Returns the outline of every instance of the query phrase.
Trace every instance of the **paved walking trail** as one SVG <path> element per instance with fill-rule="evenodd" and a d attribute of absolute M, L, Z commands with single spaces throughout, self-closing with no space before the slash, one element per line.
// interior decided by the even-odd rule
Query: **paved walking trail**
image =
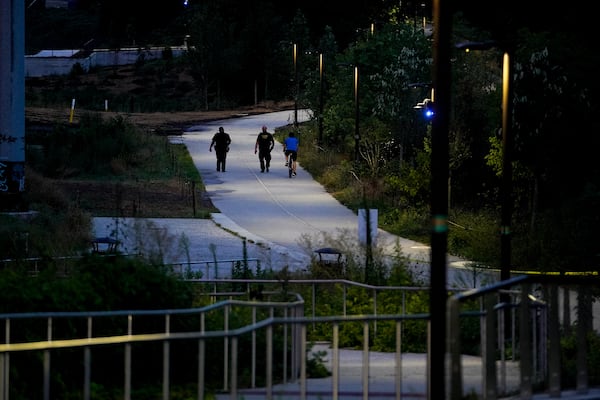
<path fill-rule="evenodd" d="M 264 124 L 272 133 L 276 128 L 290 125 L 293 121 L 293 110 L 210 122 L 189 128 L 179 140 L 185 144 L 202 178 L 212 202 L 222 212 L 213 214 L 210 220 L 188 219 L 148 219 L 141 221 L 134 219 L 95 218 L 95 235 L 116 237 L 123 242 L 121 249 L 127 253 L 147 253 L 158 247 L 166 263 L 194 263 L 205 266 L 207 261 L 241 259 L 245 257 L 259 260 L 263 269 L 279 270 L 286 266 L 293 270 L 305 268 L 316 255 L 315 250 L 324 247 L 336 247 L 336 241 L 351 250 L 364 243 L 365 233 L 359 235 L 359 224 L 364 232 L 364 225 L 357 215 L 334 198 L 302 168 L 302 154 L 299 154 L 298 175 L 290 180 L 285 166 L 281 143 L 276 143 L 273 151 L 270 172 L 261 174 L 258 158 L 254 151 L 256 137 Z M 424 280 L 428 280 L 429 246 L 396 236 L 379 229 L 375 233 L 375 242 L 389 255 L 397 254 L 394 249 L 399 245 L 403 254 L 413 261 L 415 272 Z M 220 125 L 232 138 L 226 172 L 217 172 L 215 152 L 209 152 L 210 140 Z M 308 120 L 309 114 L 301 109 L 298 114 L 299 123 Z M 230 269 L 229 263 L 220 264 L 220 277 Z M 460 267 L 465 261 L 449 256 L 449 261 Z"/>

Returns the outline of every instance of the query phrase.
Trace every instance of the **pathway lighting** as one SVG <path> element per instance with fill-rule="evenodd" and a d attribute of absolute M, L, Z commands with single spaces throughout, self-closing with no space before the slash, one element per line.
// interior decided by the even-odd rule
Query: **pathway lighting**
<path fill-rule="evenodd" d="M 320 81 L 319 104 L 319 119 L 318 144 L 322 146 L 323 136 L 323 111 L 324 103 L 323 99 L 324 83 L 323 77 L 324 69 L 323 55 L 321 52 L 319 55 L 319 71 Z"/>
<path fill-rule="evenodd" d="M 338 63 L 337 65 L 343 66 L 354 67 L 354 87 L 353 85 L 355 104 L 355 136 L 354 134 L 355 142 L 355 162 L 359 162 L 359 144 L 361 139 L 359 129 L 359 69 L 358 65 L 349 64 L 345 63 Z"/>
<path fill-rule="evenodd" d="M 503 58 L 502 89 L 502 146 L 503 150 L 502 157 L 501 203 L 501 225 L 500 229 L 501 241 L 501 271 L 500 280 L 506 280 L 510 278 L 511 253 L 511 249 L 512 187 L 512 166 L 511 161 L 512 139 L 511 124 L 512 126 L 512 58 L 507 46 L 502 45 L 495 41 L 489 40 L 478 42 L 463 42 L 456 45 L 455 47 L 466 52 L 473 50 L 486 50 L 494 48 L 498 48 L 504 51 Z"/>
<path fill-rule="evenodd" d="M 294 126 L 297 130 L 298 124 L 298 104 L 299 84 L 298 79 L 297 56 L 297 44 L 293 43 L 293 54 L 294 76 L 295 85 L 294 102 Z"/>
<path fill-rule="evenodd" d="M 360 140 L 359 125 L 359 70 L 358 66 L 355 66 L 354 71 L 354 86 L 355 108 L 355 162 L 359 162 L 359 144 Z"/>
<path fill-rule="evenodd" d="M 409 83 L 408 86 L 410 88 L 426 88 L 430 89 L 430 97 L 425 97 L 422 101 L 417 103 L 412 109 L 419 110 L 423 110 L 423 114 L 426 120 L 431 120 L 435 114 L 434 109 L 434 89 L 431 83 L 423 83 L 420 82 L 416 83 Z"/>

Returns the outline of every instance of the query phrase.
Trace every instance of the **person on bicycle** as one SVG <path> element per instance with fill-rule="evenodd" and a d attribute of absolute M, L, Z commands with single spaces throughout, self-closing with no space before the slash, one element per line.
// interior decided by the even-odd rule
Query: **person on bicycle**
<path fill-rule="evenodd" d="M 262 126 L 262 132 L 259 133 L 256 140 L 254 152 L 256 154 L 258 150 L 258 154 L 260 165 L 261 173 L 265 173 L 265 167 L 267 173 L 269 172 L 271 157 L 271 152 L 274 146 L 274 139 L 272 134 L 268 132 L 266 126 Z"/>
<path fill-rule="evenodd" d="M 299 142 L 295 135 L 294 131 L 290 131 L 288 137 L 284 140 L 283 147 L 284 152 L 286 161 L 284 165 L 288 166 L 290 162 L 292 166 L 293 175 L 296 176 L 297 155 Z"/>

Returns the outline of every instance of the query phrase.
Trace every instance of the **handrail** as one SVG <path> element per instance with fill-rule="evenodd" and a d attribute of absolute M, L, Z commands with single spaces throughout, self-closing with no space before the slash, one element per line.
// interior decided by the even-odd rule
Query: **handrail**
<path fill-rule="evenodd" d="M 571 286 L 583 288 L 598 287 L 600 280 L 598 276 L 593 274 L 583 276 L 573 275 L 541 275 L 522 275 L 480 288 L 473 289 L 453 295 L 447 300 L 448 327 L 447 339 L 450 362 L 449 374 L 450 399 L 455 400 L 463 399 L 460 335 L 460 304 L 470 300 L 482 298 L 484 302 L 482 317 L 485 321 L 482 348 L 482 354 L 485 371 L 482 391 L 487 399 L 496 399 L 498 394 L 496 363 L 497 344 L 501 345 L 501 368 L 504 368 L 504 336 L 507 318 L 507 311 L 514 309 L 519 313 L 518 330 L 521 381 L 520 386 L 520 399 L 532 399 L 535 376 L 535 361 L 531 354 L 535 353 L 544 359 L 548 358 L 548 385 L 551 396 L 560 396 L 561 389 L 558 290 L 559 286 Z M 577 328 L 580 341 L 577 359 L 577 392 L 587 393 L 588 389 L 587 374 L 585 337 L 588 328 L 585 323 L 578 323 Z M 530 294 L 533 283 L 547 286 L 547 301 L 540 301 Z M 544 327 L 536 327 L 536 319 L 531 316 L 531 309 L 540 311 Z M 582 313 L 585 307 L 579 295 L 577 312 Z M 536 346 L 537 341 L 550 342 L 546 347 Z M 515 286 L 522 288 L 519 292 L 507 292 Z M 518 303 L 512 305 L 510 297 L 518 299 Z M 580 322 L 585 320 L 580 313 Z M 531 329 L 541 329 L 538 333 Z M 514 344 L 513 352 L 518 348 Z M 504 382 L 499 386 L 504 387 Z"/>
<path fill-rule="evenodd" d="M 252 301 L 228 299 L 199 308 L 156 310 L 131 310 L 0 314 L 5 321 L 5 336 L 10 332 L 10 322 L 17 319 L 46 318 L 49 329 L 46 340 L 37 339 L 27 343 L 10 343 L 10 336 L 0 346 L 0 400 L 8 400 L 10 354 L 28 351 L 42 351 L 44 359 L 44 396 L 50 397 L 50 358 L 53 351 L 71 348 L 83 348 L 85 376 L 84 400 L 90 399 L 91 348 L 106 345 L 124 345 L 125 381 L 124 399 L 129 400 L 131 385 L 131 344 L 148 342 L 163 343 L 163 399 L 167 400 L 169 388 L 170 342 L 190 340 L 198 342 L 198 399 L 203 400 L 206 386 L 204 380 L 206 355 L 221 349 L 204 346 L 208 340 L 223 339 L 223 391 L 238 399 L 238 340 L 251 338 L 252 349 L 244 349 L 244 359 L 252 360 L 250 388 L 255 388 L 257 371 L 257 332 L 265 332 L 260 343 L 266 347 L 264 378 L 265 398 L 273 399 L 273 353 L 284 358 L 276 363 L 283 367 L 283 381 L 300 379 L 300 398 L 306 399 L 307 325 L 324 324 L 331 328 L 332 374 L 332 399 L 339 399 L 339 328 L 343 323 L 363 323 L 363 371 L 362 382 L 363 398 L 369 397 L 369 336 L 379 321 L 394 321 L 396 325 L 396 343 L 395 362 L 396 374 L 400 373 L 402 353 L 401 326 L 406 321 L 420 320 L 429 323 L 430 314 L 378 314 L 376 304 L 372 314 L 314 316 L 304 315 L 305 300 L 297 293 L 290 290 L 288 301 Z M 501 381 L 497 382 L 496 361 L 497 345 L 504 343 L 503 319 L 506 312 L 518 312 L 518 336 L 519 364 L 521 398 L 530 400 L 538 369 L 546 371 L 546 356 L 540 350 L 548 348 L 548 386 L 551 393 L 560 393 L 560 363 L 556 361 L 556 354 L 561 348 L 555 344 L 559 339 L 555 288 L 564 285 L 587 287 L 598 287 L 598 277 L 531 276 L 519 276 L 481 288 L 456 293 L 448 298 L 448 337 L 450 392 L 450 399 L 464 399 L 460 344 L 460 319 L 465 318 L 480 318 L 482 329 L 481 339 L 483 374 L 481 393 L 484 399 L 494 399 L 505 390 L 504 371 L 499 374 Z M 52 320 L 59 318 L 88 318 L 88 335 L 72 338 L 54 338 L 51 332 Z M 94 336 L 91 330 L 92 318 L 123 316 L 128 319 L 127 332 L 112 332 L 106 336 Z M 349 285 L 368 290 L 427 290 L 427 288 L 373 286 L 355 282 L 335 279 L 326 281 L 292 280 L 285 283 L 318 284 L 316 283 Z M 133 332 L 134 317 L 151 316 L 164 316 L 164 328 L 157 332 Z M 189 331 L 174 331 L 170 323 L 170 316 L 195 313 L 201 317 L 199 327 Z M 252 307 L 252 322 L 239 327 L 230 327 L 228 322 L 232 307 Z M 217 284 L 245 283 L 250 284 L 283 283 L 279 280 L 209 279 L 192 280 L 201 284 Z M 206 314 L 220 311 L 224 313 L 222 327 L 207 331 L 204 322 Z M 585 393 L 589 388 L 585 363 L 578 361 L 577 390 Z M 548 285 L 549 296 L 544 290 L 540 302 L 530 296 L 535 284 Z M 464 302 L 481 299 L 482 309 L 475 311 L 459 309 Z M 275 353 L 273 348 L 275 339 L 282 348 L 289 350 Z M 401 393 L 402 380 L 397 378 L 396 397 Z M 227 292 L 226 296 L 240 295 L 248 296 L 247 292 Z M 260 308 L 267 310 L 258 321 L 256 311 Z M 587 351 L 582 338 L 580 351 Z M 538 355 L 542 357 L 540 366 L 536 365 Z M 504 348 L 500 367 L 504 368 Z M 276 338 L 272 335 L 275 328 L 279 329 Z M 265 292 L 267 297 L 280 292 Z M 207 296 L 220 295 L 216 290 Z M 532 341 L 520 340 L 530 336 Z"/>
<path fill-rule="evenodd" d="M 306 329 L 305 324 L 332 324 L 336 326 L 342 323 L 362 321 L 366 324 L 376 325 L 378 321 L 395 320 L 397 324 L 406 319 L 428 319 L 428 314 L 404 315 L 378 315 L 375 301 L 373 314 L 369 315 L 310 317 L 304 315 L 304 301 L 298 293 L 287 292 L 293 296 L 290 302 L 248 301 L 228 299 L 200 308 L 193 308 L 170 310 L 131 310 L 29 313 L 5 313 L 0 315 L 6 322 L 5 332 L 10 332 L 10 321 L 18 319 L 37 318 L 48 319 L 48 327 L 52 326 L 52 320 L 59 318 L 87 318 L 89 327 L 87 336 L 67 339 L 53 337 L 49 331 L 47 339 L 28 343 L 7 343 L 0 345 L 0 369 L 9 370 L 8 354 L 26 351 L 44 351 L 44 363 L 50 365 L 51 351 L 67 348 L 84 348 L 84 365 L 87 372 L 83 375 L 89 378 L 91 369 L 91 348 L 103 345 L 122 344 L 125 348 L 125 375 L 126 382 L 125 393 L 129 393 L 131 374 L 127 372 L 131 365 L 131 352 L 130 348 L 133 343 L 151 342 L 163 342 L 166 347 L 172 340 L 197 340 L 202 343 L 211 338 L 223 338 L 226 358 L 234 340 L 241 335 L 252 333 L 252 366 L 256 361 L 256 336 L 253 332 L 261 330 L 271 330 L 274 325 L 283 325 L 284 332 L 290 332 L 289 354 L 285 351 L 283 365 L 291 365 L 292 371 L 282 373 L 284 377 L 298 378 L 306 350 L 305 338 L 301 341 L 301 332 Z M 169 325 L 169 318 L 174 315 L 197 313 L 201 315 L 223 309 L 227 317 L 232 306 L 247 306 L 257 308 L 291 310 L 282 317 L 272 317 L 232 330 L 226 325 L 222 330 L 209 332 L 204 329 L 192 332 L 173 332 Z M 91 319 L 97 318 L 125 316 L 129 322 L 127 334 L 119 334 L 103 337 L 94 337 L 90 327 L 98 324 Z M 349 285 L 375 292 L 385 290 L 423 291 L 427 288 L 373 286 L 346 280 L 288 280 L 285 284 L 341 284 L 345 287 Z M 164 315 L 165 327 L 163 332 L 148 332 L 133 334 L 132 329 L 134 317 Z M 252 279 L 195 279 L 188 282 L 213 285 L 241 283 L 252 284 L 282 284 L 280 280 Z M 223 391 L 232 390 L 234 384 L 232 368 L 235 366 L 232 361 L 225 363 L 223 373 Z M 9 377 L 0 373 L 0 399 L 7 400 L 2 394 Z M 198 359 L 204 359 L 203 354 L 207 351 L 202 344 L 199 349 Z M 204 293 L 209 296 L 220 295 L 215 286 L 215 291 Z M 224 295 L 240 295 L 249 296 L 247 292 L 229 293 Z M 45 381 L 50 382 L 47 374 L 51 371 L 44 369 Z M 252 370 L 252 384 L 254 385 L 256 371 Z M 88 394 L 90 382 L 88 380 L 84 392 Z M 164 369 L 168 370 L 168 361 L 164 361 Z M 44 387 L 44 393 L 49 393 L 50 387 Z M 277 292 L 264 292 L 266 296 Z M 290 363 L 284 360 L 291 355 Z M 163 384 L 168 385 L 168 380 Z"/>
<path fill-rule="evenodd" d="M 252 307 L 254 320 L 258 307 L 268 309 L 270 316 L 266 321 L 252 322 L 259 328 L 273 319 L 273 310 L 278 307 L 287 315 L 287 310 L 301 309 L 291 314 L 303 315 L 304 301 L 299 294 L 290 293 L 294 301 L 282 302 L 266 301 L 268 302 L 245 301 L 229 299 L 203 307 L 197 308 L 158 310 L 132 310 L 77 312 L 9 313 L 0 314 L 0 318 L 5 320 L 5 343 L 0 345 L 0 399 L 8 400 L 10 353 L 29 351 L 42 351 L 44 360 L 44 381 L 43 390 L 45 399 L 50 399 L 50 350 L 84 347 L 84 399 L 90 399 L 91 377 L 91 348 L 99 345 L 120 344 L 125 345 L 125 380 L 124 399 L 129 400 L 131 391 L 131 344 L 143 342 L 163 342 L 164 351 L 163 356 L 164 384 L 167 388 L 169 384 L 169 355 L 170 342 L 174 340 L 197 339 L 202 342 L 209 338 L 223 338 L 226 360 L 230 337 L 236 337 L 235 329 L 229 329 L 229 314 L 232 306 Z M 32 319 L 47 319 L 47 339 L 21 343 L 10 343 L 11 321 L 18 319 Z M 86 318 L 88 327 L 85 336 L 71 339 L 54 339 L 52 333 L 53 320 L 58 318 Z M 92 332 L 93 318 L 110 317 L 123 316 L 127 317 L 127 333 L 118 335 L 94 337 Z M 164 332 L 133 334 L 133 317 L 146 316 L 159 315 L 165 316 Z M 191 332 L 171 332 L 170 316 L 197 313 L 201 318 L 200 330 Z M 217 310 L 224 310 L 224 326 L 222 331 L 206 331 L 204 321 L 206 313 Z M 297 340 L 291 343 L 293 373 L 299 369 L 299 344 Z M 225 390 L 229 389 L 229 364 L 225 361 L 223 385 Z M 252 364 L 256 365 L 256 335 L 252 336 Z M 199 348 L 198 360 L 204 360 L 205 349 L 203 343 Z M 299 336 L 292 326 L 292 337 Z M 203 387 L 203 375 L 198 387 Z M 199 373 L 204 370 L 203 366 Z"/>
<path fill-rule="evenodd" d="M 0 313 L 0 319 L 20 319 L 43 318 L 67 318 L 90 317 L 134 316 L 167 315 L 176 315 L 196 313 L 202 313 L 227 307 L 232 305 L 249 306 L 258 308 L 283 307 L 287 308 L 304 304 L 304 301 L 298 293 L 291 293 L 289 294 L 297 299 L 292 302 L 274 302 L 270 301 L 254 302 L 230 299 L 221 301 L 220 302 L 197 308 L 174 309 L 154 310 L 127 310 L 105 311 L 85 311 L 63 312 L 37 312 L 15 313 Z"/>
<path fill-rule="evenodd" d="M 220 338 L 225 337 L 229 338 L 238 337 L 274 325 L 304 325 L 316 323 L 368 322 L 383 321 L 428 320 L 430 314 L 424 313 L 405 315 L 392 314 L 386 315 L 362 315 L 311 317 L 270 317 L 246 326 L 229 330 L 157 333 L 151 334 L 135 334 L 108 336 L 90 338 L 74 339 L 47 340 L 33 342 L 0 344 L 0 353 L 10 353 L 37 350 L 45 350 L 89 346 L 96 346 L 110 344 L 133 343 L 142 342 L 172 340 L 199 339 Z"/>

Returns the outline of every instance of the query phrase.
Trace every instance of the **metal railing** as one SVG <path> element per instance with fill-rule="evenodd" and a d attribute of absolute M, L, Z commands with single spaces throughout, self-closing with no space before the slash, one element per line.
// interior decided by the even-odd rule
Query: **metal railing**
<path fill-rule="evenodd" d="M 208 260 L 198 261 L 183 261 L 166 264 L 173 272 L 185 279 L 193 279 L 199 276 L 205 280 L 215 280 L 221 278 L 232 278 L 232 272 L 236 266 L 246 266 L 252 274 L 252 276 L 256 276 L 261 265 L 261 260 L 257 258 L 235 258 L 231 259 Z"/>
<path fill-rule="evenodd" d="M 284 285 L 282 281 L 221 279 L 212 281 L 196 280 L 192 284 L 213 286 L 207 294 L 216 302 L 201 308 L 166 310 L 0 314 L 5 327 L 0 348 L 0 400 L 9 400 L 11 370 L 22 364 L 11 363 L 11 358 L 20 353 L 33 352 L 41 354 L 43 383 L 40 388 L 44 400 L 55 398 L 52 394 L 53 357 L 61 352 L 82 349 L 80 365 L 83 370 L 82 399 L 90 399 L 93 381 L 92 354 L 108 346 L 122 346 L 123 360 L 123 399 L 128 400 L 132 397 L 134 354 L 131 347 L 159 344 L 160 350 L 155 349 L 162 365 L 162 399 L 171 399 L 171 371 L 174 361 L 171 349 L 177 342 L 197 346 L 197 365 L 185 365 L 197 370 L 196 398 L 200 400 L 216 390 L 235 400 L 249 394 L 248 390 L 261 385 L 263 398 L 273 399 L 276 394 L 275 384 L 297 383 L 295 394 L 286 393 L 286 398 L 305 399 L 316 392 L 308 385 L 307 366 L 310 345 L 308 328 L 325 325 L 331 354 L 331 385 L 327 395 L 334 399 L 341 398 L 340 330 L 348 324 L 360 325 L 362 330 L 355 329 L 356 340 L 362 344 L 360 392 L 353 395 L 370 398 L 369 354 L 371 344 L 378 335 L 377 324 L 393 325 L 395 349 L 393 355 L 394 383 L 390 391 L 379 395 L 398 399 L 406 395 L 402 377 L 403 343 L 403 327 L 407 322 L 426 324 L 429 337 L 429 313 L 380 314 L 377 303 L 377 294 L 387 289 L 344 280 L 318 281 L 314 280 L 286 281 L 285 285 L 311 285 L 311 316 L 305 316 L 306 300 L 296 293 L 286 292 L 287 301 L 272 301 L 283 293 L 279 290 L 262 290 L 263 301 L 232 299 L 242 297 L 248 298 L 252 285 Z M 534 385 L 546 384 L 552 394 L 560 391 L 560 362 L 556 358 L 559 320 L 555 304 L 559 285 L 576 285 L 580 288 L 598 287 L 598 278 L 523 276 L 478 289 L 456 293 L 448 299 L 448 351 L 450 363 L 447 372 L 450 399 L 464 399 L 463 370 L 461 358 L 461 320 L 474 317 L 480 321 L 482 358 L 481 396 L 485 399 L 493 399 L 515 388 L 505 386 L 506 321 L 512 320 L 509 338 L 512 342 L 513 356 L 520 372 L 519 391 L 522 399 L 531 399 Z M 340 315 L 315 315 L 320 285 L 342 287 L 344 307 Z M 347 315 L 345 292 L 351 287 L 360 288 L 370 292 L 374 308 L 370 315 Z M 578 349 L 584 354 L 577 358 L 577 390 L 582 393 L 588 390 L 584 340 L 589 325 L 577 324 L 582 340 Z M 37 321 L 42 332 L 38 338 L 15 342 L 11 333 L 19 321 Z M 218 382 L 206 382 L 209 367 L 205 361 L 217 351 L 222 358 L 222 374 Z M 62 320 L 75 327 L 78 319 L 86 327 L 74 337 L 63 337 L 55 333 Z M 182 316 L 196 322 L 196 328 L 176 331 L 176 319 Z M 125 321 L 115 331 L 107 332 L 103 325 L 107 319 Z M 162 322 L 151 329 L 139 330 L 145 318 L 157 318 Z M 249 310 L 250 320 L 237 326 L 234 316 L 244 312 L 239 310 Z M 34 366 L 29 365 L 26 371 L 16 371 L 19 376 L 39 375 Z M 393 287 L 388 290 L 406 293 L 427 288 Z M 208 320 L 222 321 L 221 328 L 209 330 Z M 233 284 L 247 285 L 244 290 L 236 292 L 226 290 Z M 476 310 L 462 310 L 472 299 L 479 305 Z M 244 363 L 245 384 L 240 383 L 241 359 Z M 424 373 L 422 388 L 428 388 L 428 377 Z M 428 393 L 420 392 L 411 396 L 426 397 Z M 500 385 L 497 381 L 498 363 L 500 367 Z M 215 340 L 223 345 L 213 346 Z"/>
<path fill-rule="evenodd" d="M 255 276 L 261 265 L 261 260 L 257 258 L 233 258 L 231 259 L 207 260 L 194 260 L 175 262 L 166 264 L 173 272 L 185 279 L 191 279 L 200 277 L 208 280 L 228 277 L 232 277 L 232 272 L 237 265 L 246 265 Z M 0 260 L 0 268 L 13 268 L 17 266 L 25 265 L 30 275 L 38 275 L 45 269 L 51 265 L 56 268 L 56 272 L 61 275 L 67 275 L 73 270 L 77 269 L 77 264 L 85 255 L 77 255 L 75 256 L 66 256 L 54 257 L 51 259 L 40 257 L 31 257 L 19 259 L 4 259 Z M 96 252 L 98 257 L 110 257 L 116 253 L 106 252 Z M 141 257 L 137 254 L 129 254 L 117 253 L 123 257 Z"/>
<path fill-rule="evenodd" d="M 454 400 L 462 399 L 464 395 L 461 353 L 461 319 L 468 315 L 481 318 L 481 339 L 483 375 L 481 391 L 484 399 L 495 399 L 512 391 L 518 392 L 521 399 L 532 399 L 534 387 L 543 388 L 552 397 L 560 397 L 563 389 L 561 385 L 561 345 L 560 330 L 569 331 L 571 313 L 576 313 L 577 321 L 575 325 L 577 341 L 576 372 L 576 392 L 582 395 L 589 392 L 586 337 L 593 330 L 591 288 L 599 288 L 600 280 L 597 276 L 523 275 L 481 288 L 459 293 L 449 298 L 447 304 L 448 326 L 448 337 L 450 364 L 448 371 L 450 398 Z M 517 361 L 520 375 L 518 388 L 507 388 L 506 379 L 507 343 L 511 344 L 512 359 Z M 480 301 L 482 308 L 480 312 L 466 313 L 460 309 L 467 303 L 474 300 Z M 576 307 L 570 308 L 571 297 L 575 299 Z M 559 308 L 561 297 L 563 308 Z"/>
<path fill-rule="evenodd" d="M 233 342 L 244 330 L 230 328 L 232 309 L 235 307 L 252 309 L 251 326 L 258 328 L 269 326 L 278 313 L 283 318 L 289 318 L 293 321 L 304 314 L 302 299 L 297 297 L 293 301 L 283 302 L 266 302 L 226 300 L 202 308 L 170 310 L 150 310 L 91 312 L 63 312 L 0 314 L 0 319 L 4 321 L 4 343 L 0 345 L 0 399 L 7 400 L 9 396 L 9 388 L 11 364 L 9 355 L 24 352 L 42 352 L 43 378 L 43 399 L 52 399 L 50 386 L 51 368 L 51 354 L 61 350 L 83 348 L 83 355 L 84 380 L 81 398 L 89 399 L 91 391 L 92 360 L 91 353 L 93 348 L 110 345 L 124 345 L 124 378 L 123 399 L 130 399 L 132 386 L 132 345 L 137 343 L 156 342 L 163 344 L 162 366 L 163 370 L 163 399 L 169 399 L 170 369 L 170 346 L 173 341 L 189 340 L 198 340 L 198 399 L 204 399 L 204 375 L 206 367 L 203 363 L 207 351 L 203 343 L 209 338 L 222 338 L 224 363 L 223 374 L 223 390 L 228 390 L 236 385 L 235 380 L 235 362 L 229 365 L 229 349 L 235 347 Z M 46 339 L 24 342 L 11 342 L 11 327 L 19 320 L 45 320 L 46 332 Z M 83 320 L 86 326 L 85 335 L 73 338 L 58 338 L 54 336 L 54 327 L 60 320 L 65 320 L 72 325 L 77 325 L 76 320 Z M 102 324 L 101 319 L 122 318 L 126 321 L 124 333 L 102 336 L 95 334 L 94 327 Z M 292 374 L 297 376 L 299 355 L 299 342 L 297 338 L 296 325 L 291 325 L 289 336 L 294 339 L 290 341 L 289 351 L 284 352 L 284 358 L 291 357 Z M 198 317 L 199 325 L 197 330 L 176 332 L 172 331 L 172 318 L 184 315 Z M 134 328 L 139 321 L 148 316 L 157 316 L 163 319 L 163 329 L 157 332 L 135 332 Z M 222 313 L 223 326 L 221 330 L 206 331 L 206 321 L 210 314 L 215 318 L 215 313 Z M 256 335 L 252 334 L 252 364 L 256 366 Z M 258 309 L 266 309 L 269 316 L 261 321 L 257 320 Z M 288 337 L 287 324 L 284 328 L 284 337 Z M 25 374 L 32 374 L 30 370 L 21 372 Z M 255 370 L 251 380 L 255 381 Z M 287 359 L 283 365 L 288 365 Z"/>

